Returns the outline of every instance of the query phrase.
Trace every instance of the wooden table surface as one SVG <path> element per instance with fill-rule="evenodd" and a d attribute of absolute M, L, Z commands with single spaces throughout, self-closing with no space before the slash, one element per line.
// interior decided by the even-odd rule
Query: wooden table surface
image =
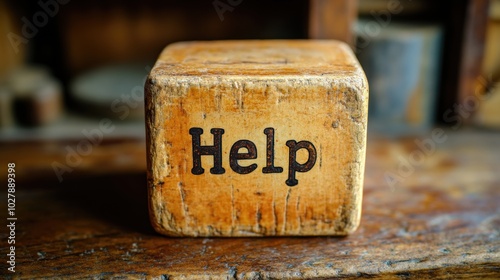
<path fill-rule="evenodd" d="M 398 141 L 376 140 L 369 136 L 361 227 L 349 237 L 255 238 L 169 238 L 158 235 L 152 229 L 148 221 L 145 174 L 141 171 L 120 172 L 115 169 L 112 174 L 80 174 L 58 183 L 46 180 L 17 185 L 16 200 L 16 273 L 8 273 L 6 261 L 8 250 L 6 229 L 1 230 L 0 274 L 12 278 L 56 277 L 61 278 L 110 278 L 201 279 L 340 278 L 370 277 L 375 278 L 414 279 L 500 278 L 500 134 L 482 131 L 446 132 L 447 142 L 437 145 L 436 151 L 424 157 L 424 163 L 412 165 L 413 170 L 398 174 L 398 163 L 409 158 L 413 151 L 418 150 L 413 138 Z M 2 169 L 15 153 L 16 144 L 7 148 L 0 146 Z M 401 183 L 391 188 L 384 179 L 386 171 L 401 175 Z M 1 192 L 0 213 L 7 213 L 6 191 Z M 24 161 L 20 158 L 15 170 L 24 177 L 30 175 L 22 172 Z M 138 161 L 144 160 L 144 154 L 134 153 Z M 427 139 L 428 134 L 417 139 Z"/>

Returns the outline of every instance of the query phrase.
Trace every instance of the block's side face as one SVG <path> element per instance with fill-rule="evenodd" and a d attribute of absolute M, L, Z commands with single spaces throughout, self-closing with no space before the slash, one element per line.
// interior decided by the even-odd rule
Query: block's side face
<path fill-rule="evenodd" d="M 345 137 L 350 137 L 350 141 L 346 141 L 351 148 L 353 160 L 345 165 L 345 177 L 346 186 L 352 190 L 349 194 L 351 203 L 343 205 L 343 211 L 348 215 L 343 215 L 343 231 L 347 234 L 352 232 L 359 226 L 361 215 L 365 162 L 368 113 L 369 89 L 368 83 L 365 75 L 355 56 L 347 45 L 343 45 L 346 55 L 346 60 L 356 69 L 352 74 L 338 80 L 344 93 L 344 97 L 342 103 L 345 104 L 345 109 L 350 120 L 350 130 Z"/>
<path fill-rule="evenodd" d="M 365 167 L 366 145 L 367 130 L 368 108 L 368 84 L 363 72 L 360 73 L 362 79 L 360 84 L 347 81 L 346 88 L 346 107 L 350 120 L 350 131 L 348 132 L 350 139 L 347 145 L 351 146 L 352 160 L 344 166 L 345 170 L 345 177 L 346 187 L 352 190 L 349 194 L 351 203 L 343 205 L 343 211 L 347 214 L 343 216 L 343 231 L 347 234 L 352 232 L 359 226 L 361 215 L 364 175 Z"/>
<path fill-rule="evenodd" d="M 367 84 L 363 73 L 345 78 L 285 76 L 273 77 L 162 77 L 150 80 L 147 85 L 148 175 L 151 214 L 154 227 L 159 232 L 170 235 L 208 236 L 291 235 L 344 235 L 353 230 L 359 222 L 365 151 L 367 107 Z M 200 140 L 199 147 L 216 146 L 214 139 L 220 136 L 221 166 L 224 172 L 210 169 L 216 166 L 213 155 L 199 155 L 202 173 L 193 170 L 196 155 L 194 139 L 197 134 Z M 248 153 L 250 149 L 242 148 L 231 151 L 234 145 L 249 147 L 256 152 L 248 159 L 234 160 L 237 153 Z M 271 165 L 270 172 L 266 173 L 262 169 Z M 238 167 L 247 168 L 244 175 Z M 286 184 L 295 180 L 295 185 Z M 270 140 L 274 147 L 269 147 Z M 268 163 L 271 156 L 273 163 Z"/>
<path fill-rule="evenodd" d="M 155 230 L 161 233 L 173 236 L 189 235 L 189 233 L 184 234 L 184 225 L 180 224 L 178 217 L 169 211 L 167 207 L 171 202 L 163 189 L 164 185 L 169 182 L 164 181 L 164 178 L 169 178 L 176 175 L 171 173 L 172 169 L 171 158 L 173 154 L 172 149 L 172 141 L 170 135 L 176 135 L 176 127 L 170 123 L 176 123 L 176 116 L 174 116 L 174 105 L 186 95 L 189 85 L 176 82 L 176 81 L 165 83 L 165 80 L 157 77 L 162 77 L 161 69 L 155 67 L 151 72 L 146 82 L 145 89 L 145 96 L 147 152 L 147 172 L 150 219 Z"/>
<path fill-rule="evenodd" d="M 152 72 L 147 79 L 145 86 L 145 105 L 146 137 L 147 171 L 147 180 L 149 201 L 148 201 L 150 217 L 151 222 L 156 231 L 171 235 L 178 235 L 175 226 L 166 222 L 169 215 L 164 210 L 165 200 L 160 196 L 162 183 L 157 179 L 168 175 L 169 171 L 168 166 L 168 152 L 165 148 L 165 143 L 158 140 L 159 136 L 164 128 L 161 124 L 161 120 L 163 117 L 163 112 L 158 110 L 162 106 L 156 106 L 159 91 L 161 91 L 154 76 L 154 72 Z M 161 174 L 157 173 L 161 170 Z"/>

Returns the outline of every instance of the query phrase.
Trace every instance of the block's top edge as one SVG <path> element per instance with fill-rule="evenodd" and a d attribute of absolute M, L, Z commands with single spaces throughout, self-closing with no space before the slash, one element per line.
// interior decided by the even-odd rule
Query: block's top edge
<path fill-rule="evenodd" d="M 233 75 L 244 76 L 339 76 L 348 77 L 364 75 L 362 70 L 350 47 L 343 42 L 332 40 L 237 40 L 233 41 L 199 41 L 174 43 L 166 47 L 158 59 L 150 75 L 156 78 L 172 76 L 229 76 Z"/>

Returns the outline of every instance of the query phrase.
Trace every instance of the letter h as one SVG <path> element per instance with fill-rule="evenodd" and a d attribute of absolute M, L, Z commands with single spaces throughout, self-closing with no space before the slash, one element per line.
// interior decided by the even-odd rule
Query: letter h
<path fill-rule="evenodd" d="M 222 166 L 222 134 L 224 134 L 224 129 L 219 128 L 215 128 L 211 129 L 211 132 L 214 136 L 214 146 L 200 146 L 200 135 L 203 134 L 203 129 L 194 127 L 196 128 L 190 128 L 189 132 L 192 136 L 193 164 L 193 167 L 191 171 L 194 175 L 199 175 L 204 173 L 201 162 L 201 156 L 206 155 L 212 155 L 214 158 L 214 167 L 210 168 L 210 173 L 215 174 L 224 174 L 225 170 Z"/>

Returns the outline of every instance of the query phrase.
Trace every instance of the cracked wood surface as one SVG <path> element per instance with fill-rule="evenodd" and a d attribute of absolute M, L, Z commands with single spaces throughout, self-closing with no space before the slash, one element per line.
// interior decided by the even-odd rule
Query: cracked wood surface
<path fill-rule="evenodd" d="M 328 40 L 280 40 L 258 41 L 238 41 L 186 42 L 169 45 L 161 54 L 146 83 L 146 126 L 148 141 L 148 176 L 151 220 L 155 229 L 161 233 L 174 236 L 240 236 L 347 235 L 357 228 L 360 218 L 365 150 L 368 98 L 368 86 L 364 73 L 349 47 L 344 43 Z M 225 170 L 225 174 L 211 174 L 214 164 L 213 155 L 201 156 L 204 174 L 193 174 L 194 148 L 190 128 L 202 128 L 201 146 L 215 146 L 211 128 L 224 129 L 221 139 L 222 166 Z M 299 142 L 308 141 L 314 149 L 314 162 L 309 170 L 295 173 L 299 184 L 290 186 L 290 148 L 288 140 Z M 243 139 L 254 144 L 255 158 L 239 162 L 242 166 L 257 165 L 249 174 L 238 174 L 230 163 L 232 144 Z M 273 165 L 284 169 L 279 172 L 262 172 L 268 161 L 268 149 L 272 151 Z M 273 128 L 272 149 L 268 147 L 265 130 Z M 308 156 L 297 152 L 297 164 L 308 162 Z"/>
<path fill-rule="evenodd" d="M 500 175 L 498 168 L 500 161 L 500 134 L 490 132 L 446 131 L 447 139 L 419 166 L 392 190 L 383 179 L 385 171 L 396 172 L 400 158 L 406 158 L 418 148 L 413 139 L 390 142 L 369 137 L 368 142 L 362 221 L 358 230 L 346 237 L 196 238 L 169 238 L 155 233 L 148 221 L 146 181 L 145 173 L 122 173 L 67 179 L 62 184 L 37 181 L 31 186 L 20 181 L 17 188 L 16 274 L 7 274 L 5 260 L 0 266 L 0 275 L 12 278 L 52 278 L 67 279 L 124 277 L 134 279 L 317 279 L 370 277 L 377 279 L 472 279 L 484 278 L 498 279 L 500 275 Z M 0 147 L 1 154 L 11 157 L 25 148 L 21 145 L 11 144 L 8 149 Z M 4 257 L 7 253 L 6 231 L 2 229 L 0 255 Z M 49 151 L 41 147 L 39 152 L 32 151 L 26 158 Z M 6 203 L 0 203 L 0 212 L 6 213 Z M 144 161 L 145 153 L 137 156 L 137 161 Z M 6 202 L 6 193 L 2 191 L 0 198 Z M 24 165 L 18 164 L 15 170 L 22 171 Z"/>

